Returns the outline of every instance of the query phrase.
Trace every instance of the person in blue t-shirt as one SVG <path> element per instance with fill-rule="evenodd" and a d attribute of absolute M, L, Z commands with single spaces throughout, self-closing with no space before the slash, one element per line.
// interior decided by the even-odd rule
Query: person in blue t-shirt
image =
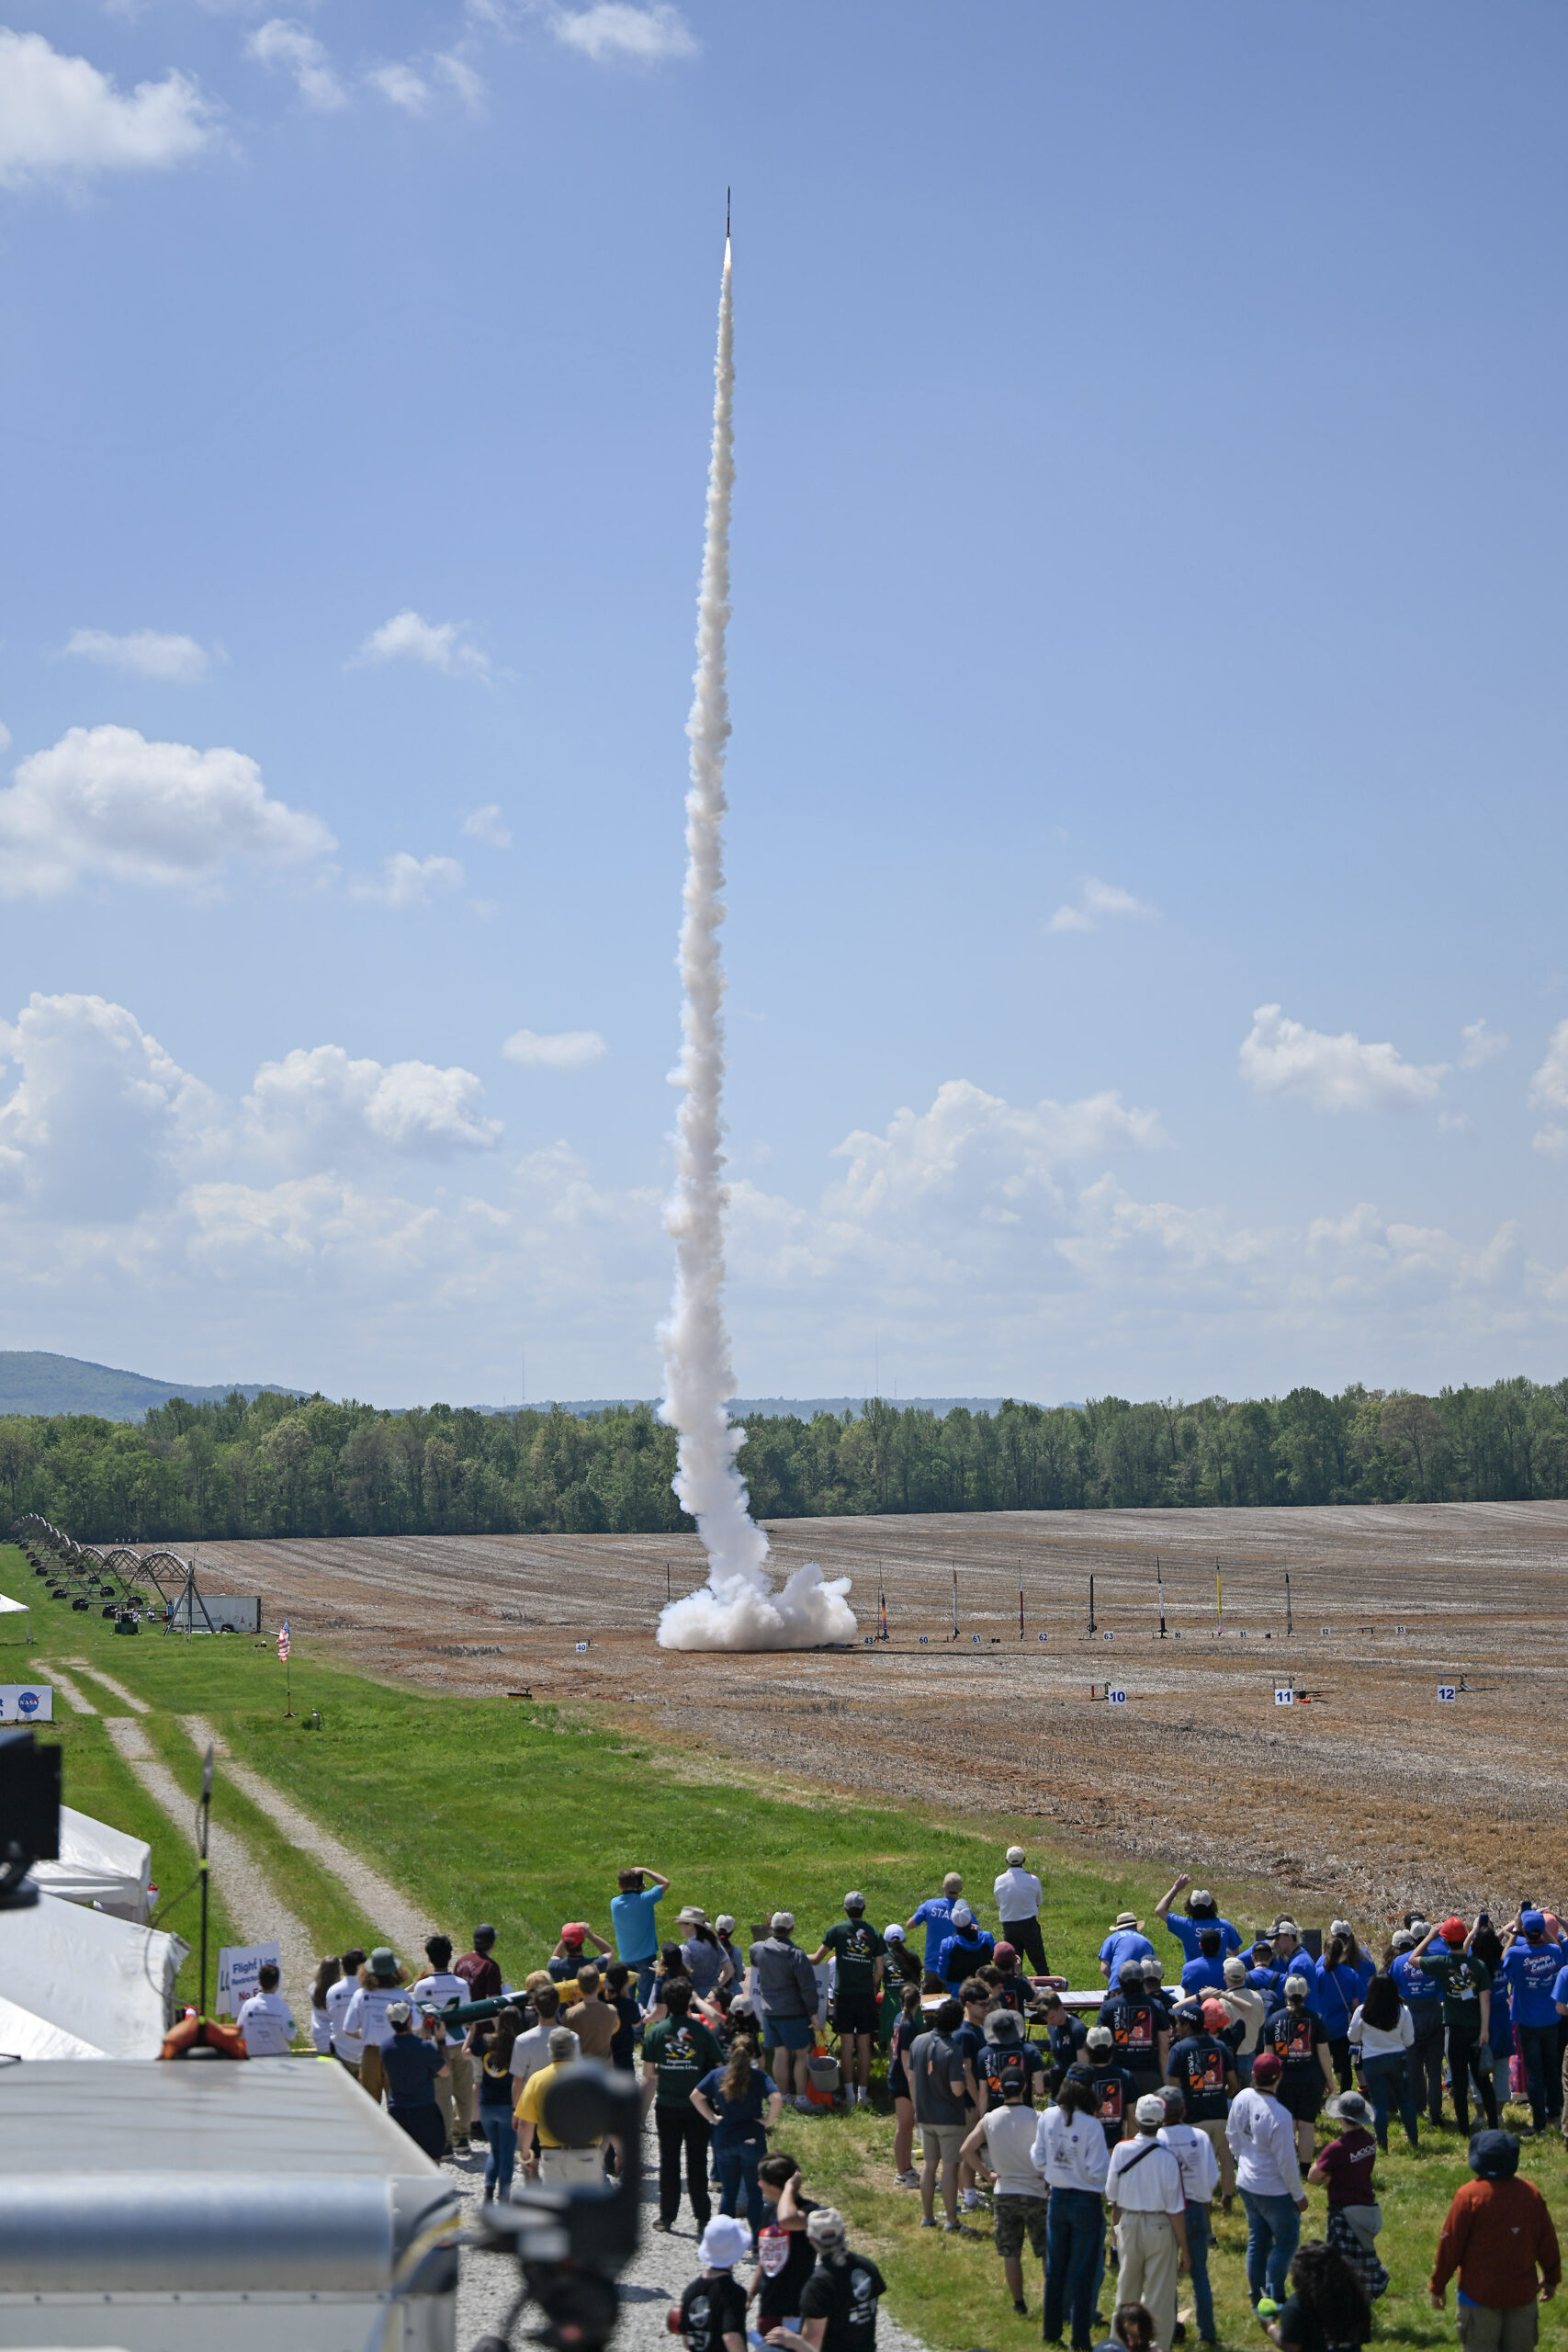
<path fill-rule="evenodd" d="M 979 1928 L 968 1905 L 960 1899 L 953 1905 L 950 1933 L 942 1942 L 935 1970 L 950 1986 L 955 1987 L 990 1962 L 995 1947 L 995 1939 Z"/>
<path fill-rule="evenodd" d="M 1183 1872 L 1156 1905 L 1155 1916 L 1180 1943 L 1186 1962 L 1199 1955 L 1201 1934 L 1211 1926 L 1220 1930 L 1223 1945 L 1221 1959 L 1241 1951 L 1243 1939 L 1235 1925 L 1219 1915 L 1215 1897 L 1208 1889 L 1192 1889 L 1185 1905 L 1186 1917 L 1170 1917 L 1170 1905 L 1179 1894 L 1192 1885 L 1190 1877 Z"/>
<path fill-rule="evenodd" d="M 1224 1992 L 1225 1988 L 1224 1940 L 1217 1924 L 1204 1927 L 1197 1939 L 1197 1950 L 1181 1969 L 1180 1984 L 1183 1994 L 1189 1996 L 1208 1991 Z"/>
<path fill-rule="evenodd" d="M 1360 1948 L 1349 1923 L 1339 1919 L 1332 1923 L 1330 1944 L 1315 1965 L 1313 2003 L 1327 2032 L 1329 2052 L 1341 2092 L 1353 2087 L 1348 2038 L 1349 2025 L 1356 2009 L 1361 2006 L 1366 1987 L 1377 1972 L 1374 1961 Z"/>
<path fill-rule="evenodd" d="M 908 1932 L 923 1926 L 925 1932 L 924 1967 L 928 1973 L 940 1973 L 939 1962 L 942 1943 L 952 1932 L 953 1904 L 962 1895 L 963 1881 L 959 1872 L 949 1872 L 944 1879 L 942 1895 L 923 1901 L 905 1925 Z"/>
<path fill-rule="evenodd" d="M 1099 1957 L 1102 1975 L 1111 1985 L 1119 1985 L 1121 1967 L 1128 1961 L 1138 1961 L 1154 1956 L 1154 1946 L 1142 1932 L 1142 1924 L 1132 1912 L 1124 1911 L 1118 1915 L 1100 1948 Z"/>
<path fill-rule="evenodd" d="M 660 1946 L 656 1907 L 669 1888 L 670 1880 L 647 1866 L 628 1866 L 618 1872 L 618 1892 L 610 1904 L 611 1921 L 618 1956 L 637 1977 L 637 1997 L 645 2007 L 651 1999 L 655 1965 Z M 652 1889 L 645 1888 L 645 1879 L 653 1881 Z"/>
<path fill-rule="evenodd" d="M 1558 2018 L 1555 1990 L 1568 1963 L 1568 1950 L 1548 1939 L 1544 1916 L 1538 1909 L 1527 1908 L 1505 1929 L 1503 1955 L 1495 1973 L 1495 1985 L 1507 1991 L 1517 2044 L 1527 2071 L 1533 2130 L 1538 2132 L 1562 2113 L 1562 2092 L 1558 2056 Z"/>

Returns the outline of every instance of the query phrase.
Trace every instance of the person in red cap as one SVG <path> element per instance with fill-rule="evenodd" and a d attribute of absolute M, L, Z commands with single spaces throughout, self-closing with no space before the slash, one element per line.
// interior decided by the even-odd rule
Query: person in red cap
<path fill-rule="evenodd" d="M 562 1925 L 558 1944 L 547 1963 L 549 1975 L 558 1984 L 575 1985 L 585 1957 L 585 1945 L 592 1944 L 601 1955 L 610 1954 L 613 1947 L 583 1922 L 570 1921 Z"/>
<path fill-rule="evenodd" d="M 1469 2087 L 1473 2083 L 1490 2129 L 1498 2128 L 1498 2109 L 1489 2057 L 1490 2009 L 1493 1980 L 1491 1969 L 1470 1950 L 1464 1921 L 1456 1916 L 1445 1919 L 1416 1946 L 1410 1958 L 1442 1986 L 1447 2052 L 1456 2120 L 1461 2131 L 1468 2133 L 1470 2121 Z"/>

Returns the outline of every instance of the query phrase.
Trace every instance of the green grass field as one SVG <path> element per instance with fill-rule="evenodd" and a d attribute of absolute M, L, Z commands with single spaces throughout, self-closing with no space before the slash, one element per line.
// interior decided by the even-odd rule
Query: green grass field
<path fill-rule="evenodd" d="M 197 1711 L 219 1725 L 237 1754 L 383 1871 L 460 1940 L 481 1917 L 499 1926 L 501 1964 L 513 1982 L 545 1960 L 565 1918 L 584 1917 L 606 1934 L 615 1870 L 625 1860 L 650 1864 L 671 1877 L 671 1917 L 682 1900 L 734 1913 L 742 1931 L 778 1904 L 794 1908 L 808 1944 L 837 1916 L 847 1887 L 863 1888 L 877 1925 L 908 1915 L 950 1868 L 961 1871 L 984 1908 L 1008 1842 L 1024 1843 L 1046 1883 L 1046 1937 L 1053 1963 L 1080 1985 L 1099 1982 L 1095 1958 L 1111 1917 L 1124 1905 L 1146 1917 L 1175 1869 L 1111 1860 L 1052 1838 L 1034 1823 L 971 1807 L 906 1806 L 892 1778 L 884 1802 L 865 1802 L 760 1770 L 752 1758 L 659 1747 L 581 1717 L 502 1699 L 464 1699 L 377 1682 L 331 1666 L 297 1644 L 292 1670 L 294 1720 L 284 1719 L 285 1676 L 271 1645 L 234 1636 L 115 1638 L 108 1624 L 40 1598 L 39 1653 L 85 1656 L 152 1703 L 149 1736 L 195 1800 L 198 1761 L 175 1717 Z M 891 2188 L 891 2117 L 864 2109 L 834 2118 L 785 2117 L 778 2138 L 806 2166 L 813 2193 L 839 2202 L 889 2275 L 891 2312 L 940 2352 L 1019 2352 L 1040 2338 L 1038 2266 L 1030 2279 L 1031 2318 L 1013 2315 L 991 2245 L 918 2230 L 919 2199 Z M 1441 2217 L 1466 2168 L 1452 2125 L 1378 2165 L 1386 2223 L 1380 2248 L 1395 2283 L 1376 2309 L 1379 2339 L 1425 2346 L 1454 2342 L 1453 2315 L 1431 2312 L 1423 2291 Z M 54 1727 L 66 1747 L 66 1800 L 152 1838 L 159 1878 L 170 1889 L 195 1867 L 188 1843 L 171 1832 L 92 1720 L 68 1716 Z M 213 1810 L 244 1837 L 326 1951 L 366 1938 L 367 1928 L 332 1875 L 297 1852 L 223 1778 L 220 1763 Z M 1235 2346 L 1262 2342 L 1246 2302 L 1240 2206 L 1219 2224 L 1212 2267 L 1223 2339 Z M 1568 2163 L 1556 2138 L 1526 2144 L 1524 2165 L 1568 2223 Z M 1224 1906 L 1244 1928 L 1269 1917 L 1280 1899 L 1265 1881 L 1214 1881 Z M 1542 2343 L 1568 2352 L 1568 2331 L 1555 2303 L 1541 2310 Z M 0 1553 L 0 1588 L 17 1591 L 18 1555 Z M 1322 2192 L 1313 2191 L 1304 2233 L 1322 2232 Z"/>

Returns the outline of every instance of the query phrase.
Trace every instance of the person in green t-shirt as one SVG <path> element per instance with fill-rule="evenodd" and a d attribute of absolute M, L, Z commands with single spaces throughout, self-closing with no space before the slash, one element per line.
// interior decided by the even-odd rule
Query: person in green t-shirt
<path fill-rule="evenodd" d="M 1473 2081 L 1490 2129 L 1498 2129 L 1498 2109 L 1489 2057 L 1490 2006 L 1493 1974 L 1488 1965 L 1467 1948 L 1465 1923 L 1455 1916 L 1431 1929 L 1409 1957 L 1441 1986 L 1450 2080 L 1456 2120 L 1461 2131 L 1468 2135 L 1470 2120 L 1468 2088 Z"/>
<path fill-rule="evenodd" d="M 881 1934 L 864 1921 L 865 1896 L 853 1890 L 844 1899 L 845 1920 L 829 1928 L 811 1960 L 814 1967 L 831 1957 L 836 1966 L 831 2021 L 840 2040 L 840 2063 L 847 2097 L 852 2104 L 868 2102 L 872 2048 L 875 2038 L 886 1946 Z M 850 2077 L 858 2072 L 858 2087 L 852 2087 Z"/>
<path fill-rule="evenodd" d="M 690 2015 L 691 1987 L 684 1980 L 669 1982 L 663 1996 L 667 2016 L 645 2031 L 642 2048 L 643 2114 L 653 2107 L 660 2157 L 660 2212 L 653 2228 L 666 2233 L 671 2229 L 680 2208 L 682 2154 L 685 2153 L 687 2193 L 699 2230 L 705 2228 L 711 2215 L 708 2173 L 710 2126 L 692 2103 L 691 2095 L 705 2075 L 726 2062 L 713 2030 L 698 2017 Z"/>

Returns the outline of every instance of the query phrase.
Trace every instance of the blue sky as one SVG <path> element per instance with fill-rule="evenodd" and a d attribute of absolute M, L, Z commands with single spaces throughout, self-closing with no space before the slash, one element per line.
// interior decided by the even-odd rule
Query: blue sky
<path fill-rule="evenodd" d="M 903 1393 L 1176 1394 L 1560 1374 L 1568 1312 L 1568 947 L 1564 944 L 1564 18 L 1547 6 L 1160 9 L 653 6 L 549 0 L 300 7 L 59 0 L 0 33 L 0 254 L 6 558 L 0 587 L 0 1254 L 5 1339 L 197 1380 L 287 1377 L 391 1402 L 468 1397 L 530 1396 L 657 1392 L 685 742 L 725 186 L 734 183 L 739 379 L 730 856 L 732 1326 L 743 1393 Z"/>

